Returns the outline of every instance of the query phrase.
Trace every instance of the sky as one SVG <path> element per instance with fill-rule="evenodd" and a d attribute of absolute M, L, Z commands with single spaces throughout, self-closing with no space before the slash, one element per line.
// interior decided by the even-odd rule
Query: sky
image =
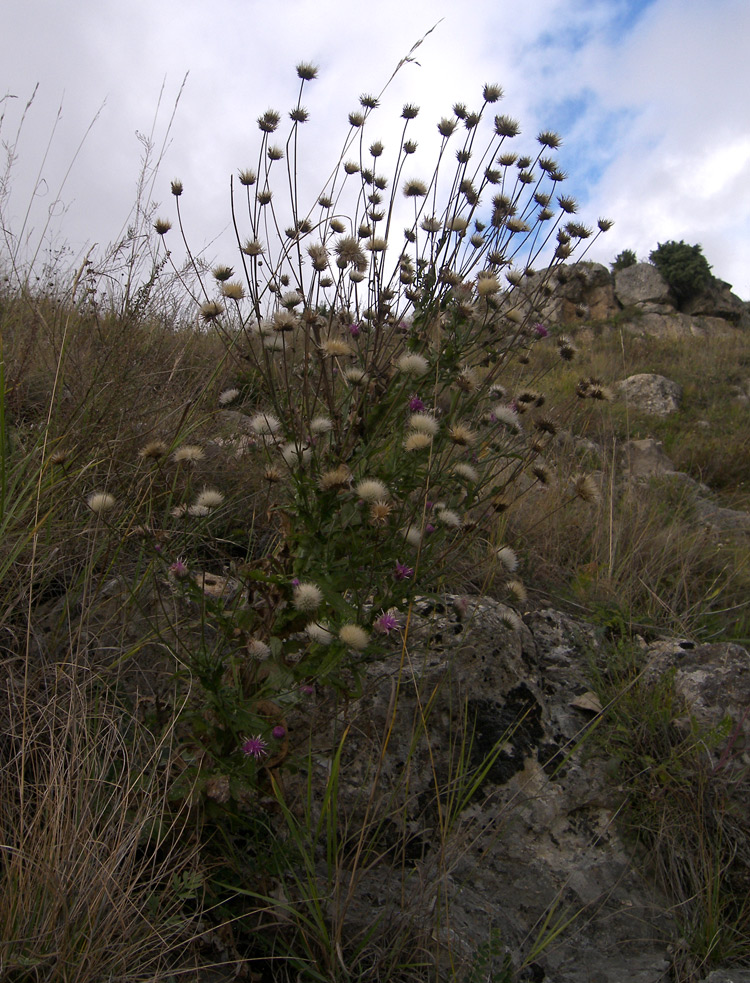
<path fill-rule="evenodd" d="M 311 116 L 302 129 L 300 186 L 313 202 L 335 163 L 361 92 L 379 93 L 411 46 L 423 39 L 386 90 L 368 131 L 390 148 L 398 142 L 404 103 L 421 107 L 414 128 L 426 177 L 438 137 L 435 125 L 459 101 L 478 107 L 485 82 L 500 83 L 505 97 L 494 109 L 520 120 L 519 150 L 533 152 L 539 130 L 555 130 L 564 137 L 558 160 L 569 177 L 562 189 L 579 201 L 579 219 L 592 226 L 600 216 L 616 222 L 585 257 L 608 264 L 621 249 L 632 249 L 644 261 L 657 244 L 671 239 L 701 244 L 715 275 L 727 281 L 743 299 L 750 299 L 750 63 L 750 3 L 746 0 L 465 0 L 379 0 L 371 5 L 354 0 L 80 0 L 5 0 L 0 48 L 0 206 L 5 230 L 45 258 L 62 249 L 77 257 L 86 246 L 114 242 L 130 222 L 146 137 L 151 136 L 160 165 L 152 184 L 159 215 L 176 221 L 170 179 L 183 181 L 182 211 L 190 246 L 211 260 L 231 262 L 229 178 L 255 161 L 259 139 L 257 117 L 270 107 L 287 114 L 297 99 L 296 63 L 307 60 L 320 68 L 302 99 Z M 13 167 L 7 172 L 8 146 L 14 149 Z"/>

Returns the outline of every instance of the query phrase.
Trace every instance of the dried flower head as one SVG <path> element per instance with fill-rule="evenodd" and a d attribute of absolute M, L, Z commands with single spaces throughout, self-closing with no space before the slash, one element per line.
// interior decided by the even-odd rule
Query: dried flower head
<path fill-rule="evenodd" d="M 309 81 L 317 78 L 318 71 L 318 67 L 312 63 L 308 62 L 299 62 L 296 67 L 297 76 L 304 81 Z"/>
<path fill-rule="evenodd" d="M 296 610 L 303 612 L 312 612 L 316 610 L 323 601 L 323 594 L 319 587 L 314 584 L 304 582 L 295 586 L 293 593 L 293 604 Z"/>
<path fill-rule="evenodd" d="M 305 630 L 310 640 L 324 646 L 330 645 L 334 638 L 333 634 L 325 623 L 311 622 L 306 625 Z"/>
<path fill-rule="evenodd" d="M 260 660 L 265 660 L 270 656 L 271 652 L 269 645 L 261 640 L 252 637 L 247 644 L 247 651 L 252 658 Z"/>
<path fill-rule="evenodd" d="M 171 222 L 167 219 L 157 219 L 154 224 L 154 228 L 158 235 L 161 236 L 165 235 L 172 227 Z"/>
<path fill-rule="evenodd" d="M 178 448 L 173 455 L 173 460 L 177 463 L 181 462 L 186 463 L 193 464 L 204 459 L 205 455 L 203 449 L 197 445 L 186 444 Z"/>
<path fill-rule="evenodd" d="M 257 177 L 255 173 L 252 169 L 246 169 L 239 172 L 238 177 L 240 184 L 246 187 L 252 186 L 256 183 Z"/>
<path fill-rule="evenodd" d="M 390 515 L 393 510 L 393 504 L 383 500 L 379 500 L 372 503 L 370 510 L 370 520 L 373 525 L 377 526 L 381 526 L 386 524 Z"/>
<path fill-rule="evenodd" d="M 476 434 L 464 424 L 457 423 L 448 428 L 448 436 L 452 442 L 460 446 L 472 446 L 476 441 Z"/>
<path fill-rule="evenodd" d="M 90 510 L 96 514 L 100 514 L 110 510 L 115 506 L 116 501 L 113 495 L 105 492 L 94 492 L 89 495 L 87 499 L 87 504 Z"/>
<path fill-rule="evenodd" d="M 472 466 L 463 462 L 459 462 L 454 465 L 453 472 L 460 477 L 473 483 L 478 483 L 480 476 L 476 469 Z"/>
<path fill-rule="evenodd" d="M 196 498 L 195 505 L 200 508 L 205 508 L 209 510 L 213 509 L 221 505 L 224 500 L 224 495 L 216 489 L 204 488 Z"/>
<path fill-rule="evenodd" d="M 245 297 L 245 290 L 243 284 L 237 281 L 233 281 L 222 284 L 221 293 L 222 291 L 222 296 L 230 300 L 239 301 Z"/>
<path fill-rule="evenodd" d="M 342 464 L 336 468 L 325 472 L 319 477 L 319 486 L 323 491 L 348 487 L 352 477 L 350 469 L 346 465 Z"/>
<path fill-rule="evenodd" d="M 416 353 L 408 353 L 401 356 L 396 363 L 396 368 L 402 373 L 416 377 L 420 377 L 426 374 L 429 368 L 429 364 L 424 356 Z"/>
<path fill-rule="evenodd" d="M 154 460 L 158 460 L 166 455 L 168 448 L 164 441 L 158 440 L 149 442 L 140 449 L 138 453 L 140 458 Z"/>
<path fill-rule="evenodd" d="M 240 394 L 240 390 L 236 388 L 228 388 L 220 393 L 218 397 L 218 402 L 220 406 L 225 406 L 230 404 L 238 398 Z"/>
<path fill-rule="evenodd" d="M 426 413 L 413 413 L 409 419 L 409 425 L 412 430 L 427 434 L 431 436 L 437 435 L 439 428 L 439 423 L 432 414 Z"/>
<path fill-rule="evenodd" d="M 599 489 L 595 481 L 591 475 L 581 475 L 574 476 L 572 481 L 573 489 L 575 495 L 582 500 L 590 504 L 596 504 L 600 499 L 600 494 Z"/>
<path fill-rule="evenodd" d="M 408 452 L 419 451 L 430 447 L 432 442 L 432 438 L 428 433 L 417 431 L 413 431 L 405 437 L 403 447 Z"/>
<path fill-rule="evenodd" d="M 259 412 L 252 417 L 249 424 L 250 430 L 254 433 L 260 435 L 272 435 L 278 433 L 281 428 L 281 423 L 275 415 L 269 412 Z"/>
<path fill-rule="evenodd" d="M 321 343 L 321 350 L 323 354 L 329 357 L 352 356 L 356 353 L 347 342 L 339 338 L 329 338 Z"/>
<path fill-rule="evenodd" d="M 355 486 L 355 492 L 359 498 L 369 502 L 381 500 L 388 500 L 390 497 L 390 493 L 386 485 L 381 481 L 377 479 L 364 479 Z"/>
<path fill-rule="evenodd" d="M 453 510 L 443 508 L 436 511 L 437 520 L 442 524 L 450 528 L 460 528 L 462 525 L 462 521 L 459 515 Z"/>
<path fill-rule="evenodd" d="M 224 306 L 215 301 L 209 301 L 202 304 L 200 308 L 200 315 L 203 320 L 207 322 L 213 321 L 220 317 L 224 312 Z"/>
<path fill-rule="evenodd" d="M 360 651 L 366 648 L 369 642 L 369 634 L 360 626 L 353 623 L 348 623 L 341 626 L 338 633 L 338 637 L 343 644 L 352 649 Z"/>
<path fill-rule="evenodd" d="M 333 423 L 329 417 L 320 415 L 313 418 L 310 422 L 310 432 L 317 435 L 329 432 L 333 429 Z"/>
<path fill-rule="evenodd" d="M 410 179 L 405 182 L 403 189 L 403 193 L 405 197 L 410 198 L 425 197 L 429 191 L 426 183 L 418 179 Z"/>
<path fill-rule="evenodd" d="M 510 546 L 504 546 L 495 550 L 495 560 L 503 566 L 505 570 L 509 573 L 515 572 L 518 566 L 518 560 L 515 552 Z"/>

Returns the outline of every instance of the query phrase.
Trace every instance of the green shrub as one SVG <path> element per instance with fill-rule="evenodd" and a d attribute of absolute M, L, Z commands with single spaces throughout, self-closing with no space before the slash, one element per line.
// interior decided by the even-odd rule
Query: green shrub
<path fill-rule="evenodd" d="M 627 249 L 621 252 L 616 256 L 614 261 L 610 265 L 614 274 L 620 270 L 637 264 L 638 260 L 636 254 L 633 250 Z"/>
<path fill-rule="evenodd" d="M 710 265 L 702 254 L 702 247 L 698 245 L 689 246 L 683 241 L 669 241 L 665 243 L 659 243 L 657 249 L 651 252 L 649 259 L 658 269 L 679 299 L 687 299 L 704 290 L 711 282 L 712 278 Z"/>

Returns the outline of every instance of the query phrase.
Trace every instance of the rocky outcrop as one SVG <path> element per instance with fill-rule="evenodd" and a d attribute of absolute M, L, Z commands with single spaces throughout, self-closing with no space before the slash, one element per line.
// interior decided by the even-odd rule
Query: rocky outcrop
<path fill-rule="evenodd" d="M 675 306 L 676 302 L 675 296 L 657 268 L 651 264 L 639 263 L 616 272 L 614 276 L 614 292 L 619 303 L 624 307 L 647 305 L 651 308 L 655 305 L 663 310 Z"/>
<path fill-rule="evenodd" d="M 523 618 L 495 600 L 450 596 L 415 602 L 406 645 L 366 669 L 363 697 L 341 712 L 335 727 L 318 731 L 317 767 L 326 775 L 338 747 L 343 747 L 339 770 L 338 815 L 345 828 L 358 829 L 364 822 L 375 841 L 367 848 L 382 859 L 356 878 L 353 858 L 347 914 L 347 933 L 365 932 L 375 918 L 415 937 L 433 923 L 437 897 L 451 916 L 437 935 L 459 962 L 469 961 L 493 930 L 517 973 L 513 978 L 573 983 L 670 980 L 676 928 L 669 915 L 669 902 L 649 884 L 619 833 L 616 818 L 622 799 L 588 736 L 603 710 L 589 684 L 594 666 L 606 667 L 607 657 L 591 627 L 549 608 L 529 613 Z M 653 644 L 644 655 L 655 680 L 677 665 L 680 697 L 708 726 L 723 713 L 740 714 L 750 678 L 750 655 L 738 645 L 693 646 L 684 640 Z M 320 724 L 313 717 L 297 724 L 307 734 Z M 716 762 L 727 758 L 726 742 L 715 746 Z"/>
<path fill-rule="evenodd" d="M 647 335 L 674 337 L 714 335 L 734 327 L 750 329 L 750 305 L 732 293 L 730 284 L 714 279 L 700 294 L 686 300 L 678 300 L 656 267 L 649 263 L 639 263 L 612 273 L 602 264 L 582 262 L 560 266 L 548 279 L 542 274 L 531 275 L 524 289 L 535 298 L 535 314 L 545 322 L 554 325 L 571 325 L 585 321 L 603 323 L 624 311 L 633 315 L 621 323 L 624 330 Z"/>

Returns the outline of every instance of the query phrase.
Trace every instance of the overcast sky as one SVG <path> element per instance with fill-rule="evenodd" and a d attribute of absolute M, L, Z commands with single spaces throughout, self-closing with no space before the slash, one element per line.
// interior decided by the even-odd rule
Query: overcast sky
<path fill-rule="evenodd" d="M 191 245 L 212 258 L 233 262 L 221 233 L 229 225 L 228 176 L 255 162 L 259 135 L 255 118 L 271 106 L 286 114 L 298 95 L 294 65 L 303 59 L 319 65 L 319 76 L 303 97 L 311 118 L 302 131 L 302 146 L 310 192 L 326 179 L 348 130 L 347 117 L 362 92 L 379 92 L 411 45 L 440 20 L 390 86 L 370 130 L 370 137 L 397 143 L 402 105 L 407 101 L 422 107 L 414 133 L 428 154 L 436 123 L 458 101 L 478 107 L 484 82 L 500 82 L 506 94 L 498 110 L 519 119 L 529 150 L 539 129 L 554 129 L 564 136 L 558 158 L 569 179 L 562 188 L 580 201 L 579 219 L 593 225 L 603 215 L 617 223 L 587 257 L 607 263 L 622 249 L 631 248 L 644 260 L 658 242 L 672 239 L 701 244 L 715 274 L 731 283 L 742 298 L 750 299 L 750 2 L 746 0 L 523 0 L 382 0 L 369 4 L 348 0 L 4 0 L 0 44 L 0 92 L 3 142 L 14 141 L 21 114 L 37 83 L 39 88 L 21 132 L 4 221 L 19 234 L 37 175 L 42 178 L 27 229 L 38 235 L 82 139 L 83 143 L 61 191 L 51 232 L 55 246 L 109 243 L 118 236 L 133 203 L 142 149 L 137 133 L 150 134 L 162 93 L 153 136 L 161 145 L 184 75 L 189 72 L 155 188 L 160 214 L 175 220 L 169 180 L 179 176 L 185 187 L 182 203 Z"/>

